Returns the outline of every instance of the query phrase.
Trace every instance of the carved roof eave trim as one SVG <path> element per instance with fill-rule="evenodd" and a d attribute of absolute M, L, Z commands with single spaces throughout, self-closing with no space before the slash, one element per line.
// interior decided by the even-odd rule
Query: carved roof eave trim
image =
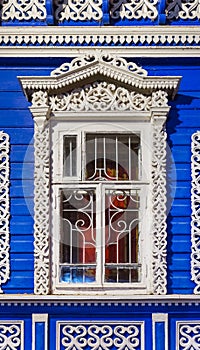
<path fill-rule="evenodd" d="M 88 66 L 78 68 L 56 76 L 43 76 L 39 77 L 29 76 L 19 76 L 18 79 L 20 80 L 23 90 L 29 100 L 33 91 L 42 90 L 46 91 L 50 94 L 56 91 L 56 93 L 69 90 L 77 86 L 80 87 L 80 83 L 86 84 L 97 79 L 111 80 L 126 86 L 130 90 L 137 90 L 146 94 L 150 94 L 152 91 L 161 90 L 166 91 L 171 98 L 174 98 L 177 92 L 181 78 L 181 76 L 140 76 L 131 71 L 129 72 L 119 68 L 110 65 L 94 62 L 91 64 L 86 65 Z"/>

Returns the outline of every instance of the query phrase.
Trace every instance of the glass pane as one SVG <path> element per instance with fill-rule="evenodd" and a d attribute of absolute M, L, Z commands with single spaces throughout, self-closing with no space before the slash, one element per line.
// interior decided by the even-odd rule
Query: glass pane
<path fill-rule="evenodd" d="M 139 167 L 138 155 L 139 155 L 140 140 L 139 136 L 135 134 L 121 134 L 117 135 L 111 134 L 87 134 L 86 139 L 86 180 L 97 181 L 119 181 L 136 180 L 138 179 Z"/>
<path fill-rule="evenodd" d="M 88 189 L 77 189 L 73 190 L 63 189 L 61 192 L 61 215 L 62 219 L 61 224 L 60 260 L 61 272 L 62 281 L 76 283 L 91 282 L 95 281 L 96 267 L 96 230 L 95 225 L 96 221 L 95 208 L 95 191 Z"/>
<path fill-rule="evenodd" d="M 64 176 L 76 176 L 77 174 L 77 170 L 76 172 L 77 166 L 77 145 L 76 136 L 64 136 L 64 140 L 63 145 L 64 145 L 63 154 L 63 172 Z"/>
<path fill-rule="evenodd" d="M 131 283 L 132 282 L 138 281 L 139 277 L 138 272 L 139 265 L 138 250 L 138 246 L 139 230 L 138 226 L 139 206 L 139 197 L 137 191 L 133 190 L 106 190 L 105 205 L 106 206 L 105 213 L 105 282 Z"/>

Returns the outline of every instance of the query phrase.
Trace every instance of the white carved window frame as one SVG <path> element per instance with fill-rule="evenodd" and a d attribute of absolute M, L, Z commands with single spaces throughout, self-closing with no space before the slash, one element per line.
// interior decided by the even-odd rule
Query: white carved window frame
<path fill-rule="evenodd" d="M 89 184 L 78 181 L 78 177 L 67 181 L 62 176 L 62 163 L 63 135 L 76 135 L 80 137 L 80 133 L 86 134 L 89 133 L 104 133 L 109 134 L 114 133 L 122 135 L 124 133 L 132 133 L 140 136 L 140 144 L 142 153 L 141 157 L 142 161 L 142 176 L 136 181 L 131 181 L 131 184 L 121 184 L 121 188 L 137 189 L 140 194 L 140 225 L 143 229 L 140 230 L 139 246 L 141 267 L 141 281 L 126 285 L 124 284 L 120 288 L 126 289 L 126 294 L 138 294 L 138 292 L 151 293 L 152 289 L 151 280 L 150 276 L 152 276 L 151 263 L 152 259 L 151 252 L 151 248 L 152 241 L 151 236 L 152 218 L 151 183 L 150 185 L 151 171 L 151 164 L 152 152 L 151 148 L 152 142 L 152 124 L 146 121 L 151 118 L 148 112 L 143 115 L 130 115 L 123 112 L 123 121 L 116 122 L 115 119 L 121 116 L 121 112 L 117 115 L 111 112 L 106 116 L 111 121 L 100 121 L 101 113 L 92 112 L 92 121 L 85 122 L 81 122 L 82 117 L 74 123 L 73 117 L 70 113 L 62 118 L 59 113 L 55 113 L 53 119 L 50 124 L 51 135 L 52 165 L 51 189 L 52 193 L 52 218 L 51 222 L 52 238 L 52 291 L 57 294 L 61 293 L 70 294 L 72 289 L 77 290 L 80 286 L 59 282 L 59 252 L 60 232 L 59 228 L 60 224 L 60 206 L 59 193 L 61 189 L 72 187 L 73 189 L 84 188 L 97 188 L 94 182 Z M 120 293 L 119 286 L 114 283 L 109 283 L 109 286 L 103 288 L 108 294 L 115 289 L 115 293 Z M 83 291 L 89 289 L 92 294 L 92 289 L 96 292 L 96 284 L 93 289 L 91 285 L 84 287 L 84 283 L 81 287 Z M 103 185 L 104 189 L 112 187 L 104 182 Z M 133 121 L 135 116 L 138 122 Z M 100 287 L 99 288 L 99 294 L 101 294 Z M 97 275 L 99 272 L 97 267 Z"/>
<path fill-rule="evenodd" d="M 35 294 L 48 294 L 52 292 L 51 278 L 52 274 L 52 255 L 50 237 L 51 227 L 50 180 L 51 174 L 50 159 L 52 132 L 51 126 L 57 118 L 66 122 L 71 120 L 88 122 L 104 120 L 118 123 L 122 120 L 131 123 L 149 125 L 151 132 L 151 148 L 152 152 L 150 184 L 152 193 L 152 218 L 151 237 L 152 243 L 150 275 L 148 273 L 148 282 L 143 293 L 167 294 L 167 264 L 166 260 L 167 250 L 166 215 L 166 137 L 165 124 L 169 110 L 168 98 L 173 98 L 177 91 L 181 77 L 163 76 L 148 76 L 146 71 L 135 64 L 117 56 L 105 55 L 95 50 L 94 54 L 80 56 L 53 71 L 50 77 L 19 77 L 21 83 L 28 100 L 32 103 L 30 110 L 33 116 L 35 129 L 34 137 L 35 155 L 35 185 L 34 198 L 35 208 L 34 227 L 35 247 L 34 290 Z M 113 100 L 110 104 L 99 109 L 88 97 L 88 91 L 92 91 L 92 84 L 100 80 L 105 83 L 104 93 L 112 94 Z M 77 88 L 79 93 L 84 93 L 84 103 L 78 107 L 73 103 Z M 119 87 L 125 94 L 125 102 L 116 98 Z M 112 93 L 107 85 L 112 84 Z M 53 291 L 58 294 L 58 289 Z M 141 293 L 138 289 L 135 293 Z"/>

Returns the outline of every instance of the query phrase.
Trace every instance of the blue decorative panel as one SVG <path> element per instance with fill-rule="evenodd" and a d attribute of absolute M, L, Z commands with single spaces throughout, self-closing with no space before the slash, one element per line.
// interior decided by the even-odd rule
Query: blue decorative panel
<path fill-rule="evenodd" d="M 123 349 L 132 350 L 144 350 L 144 322 L 128 322 L 130 323 L 122 322 L 118 323 L 106 322 L 80 322 L 82 323 L 74 322 L 59 322 L 58 320 L 57 325 L 58 338 L 56 350 L 63 350 L 72 348 L 82 350 L 80 349 L 85 349 L 96 350 L 94 349 L 111 350 Z"/>

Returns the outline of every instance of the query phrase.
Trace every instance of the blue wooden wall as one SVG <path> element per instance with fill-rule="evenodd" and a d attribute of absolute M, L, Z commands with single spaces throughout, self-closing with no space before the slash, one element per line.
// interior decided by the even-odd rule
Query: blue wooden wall
<path fill-rule="evenodd" d="M 67 60 L 63 58 L 17 58 L 0 58 L 0 130 L 7 132 L 10 136 L 11 147 L 10 151 L 11 171 L 10 175 L 11 215 L 10 226 L 11 236 L 10 240 L 11 248 L 11 278 L 3 288 L 5 293 L 33 293 L 33 174 L 34 166 L 33 143 L 33 123 L 27 100 L 23 94 L 21 87 L 16 76 L 29 75 L 49 75 L 51 71 Z M 194 286 L 191 281 L 190 268 L 190 221 L 191 209 L 190 196 L 191 180 L 190 159 L 191 135 L 200 128 L 200 90 L 199 86 L 200 76 L 200 63 L 198 59 L 177 59 L 173 58 L 145 59 L 130 59 L 149 71 L 149 75 L 179 75 L 183 76 L 177 97 L 171 104 L 171 109 L 167 124 L 168 140 L 176 170 L 176 177 L 169 161 L 167 174 L 168 178 L 168 193 L 169 203 L 174 198 L 168 217 L 168 293 L 177 294 L 187 294 L 192 293 Z"/>

